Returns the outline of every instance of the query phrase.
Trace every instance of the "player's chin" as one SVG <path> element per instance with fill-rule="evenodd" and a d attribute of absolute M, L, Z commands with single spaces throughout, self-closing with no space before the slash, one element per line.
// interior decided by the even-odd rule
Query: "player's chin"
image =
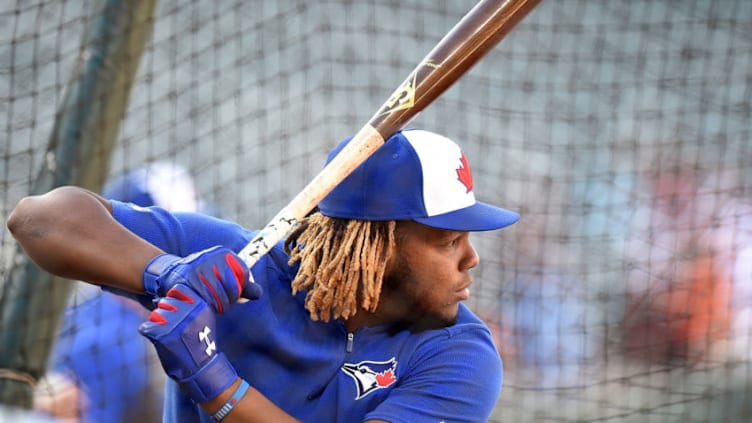
<path fill-rule="evenodd" d="M 455 312 L 450 315 L 443 316 L 442 323 L 443 321 L 444 326 L 451 326 L 455 324 L 457 320 L 458 314 L 459 313 Z"/>
<path fill-rule="evenodd" d="M 458 316 L 459 310 L 459 302 L 453 302 L 448 305 L 437 314 L 439 320 L 440 319 L 445 326 L 453 325 L 456 321 Z"/>
<path fill-rule="evenodd" d="M 446 305 L 440 309 L 436 309 L 422 313 L 421 317 L 414 321 L 414 329 L 419 331 L 421 330 L 438 329 L 450 326 L 456 323 L 459 307 L 458 303 L 454 303 L 452 304 Z"/>

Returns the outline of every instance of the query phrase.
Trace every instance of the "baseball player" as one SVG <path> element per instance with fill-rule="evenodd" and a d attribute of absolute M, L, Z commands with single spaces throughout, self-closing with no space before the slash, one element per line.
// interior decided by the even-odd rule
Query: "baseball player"
<path fill-rule="evenodd" d="M 470 167 L 459 146 L 445 136 L 413 128 L 396 133 L 324 199 L 294 232 L 260 259 L 250 271 L 236 254 L 252 239 L 255 233 L 234 223 L 194 213 L 171 213 L 159 207 L 146 208 L 107 199 L 78 188 L 66 187 L 20 201 L 7 225 L 30 257 L 44 269 L 58 275 L 105 285 L 154 306 L 148 320 L 138 328 L 154 345 L 168 377 L 163 421 L 172 422 L 447 422 L 486 422 L 493 409 L 502 385 L 502 364 L 487 327 L 462 302 L 469 298 L 470 270 L 480 262 L 468 233 L 503 228 L 519 220 L 516 213 L 476 201 Z M 328 155 L 330 161 L 349 140 L 344 141 Z M 241 296 L 252 301 L 237 302 Z"/>

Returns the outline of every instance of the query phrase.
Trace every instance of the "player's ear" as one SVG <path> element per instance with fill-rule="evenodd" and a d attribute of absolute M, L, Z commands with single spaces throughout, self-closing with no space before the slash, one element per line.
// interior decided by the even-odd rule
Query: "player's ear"
<path fill-rule="evenodd" d="M 392 249 L 385 246 L 386 260 L 386 264 L 384 270 L 384 276 L 390 275 L 395 267 L 397 257 L 398 257 L 402 254 L 403 248 L 402 246 L 404 242 L 400 238 L 402 236 L 398 236 L 399 230 L 398 232 L 399 223 L 398 221 L 394 228 L 394 243 Z M 382 242 L 386 243 L 386 239 L 381 239 Z"/>
<path fill-rule="evenodd" d="M 398 249 L 400 245 L 404 243 L 405 238 L 410 231 L 411 223 L 415 222 L 404 220 L 397 220 L 395 225 L 394 232 L 394 239 Z"/>

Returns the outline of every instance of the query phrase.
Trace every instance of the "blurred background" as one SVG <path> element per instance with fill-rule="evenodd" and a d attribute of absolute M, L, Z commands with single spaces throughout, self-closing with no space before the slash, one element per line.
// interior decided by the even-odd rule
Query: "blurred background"
<path fill-rule="evenodd" d="M 505 365 L 505 381 L 491 422 L 752 422 L 752 243 L 752 2 L 745 0 L 545 0 L 482 61 L 409 125 L 445 134 L 463 146 L 474 172 L 476 197 L 521 213 L 520 223 L 502 231 L 473 235 L 481 259 L 468 305 L 490 324 Z M 330 148 L 359 129 L 439 40 L 474 5 L 475 1 L 219 0 L 202 2 L 186 0 L 0 0 L 0 216 L 4 220 L 21 197 L 67 183 L 100 191 L 113 180 L 156 163 L 184 169 L 192 184 L 193 208 L 252 227 L 262 227 L 319 171 Z M 117 393 L 135 384 L 159 385 L 160 369 L 150 371 L 158 380 L 142 381 L 133 372 L 155 365 L 148 353 L 130 363 L 116 364 L 138 335 L 127 323 L 112 330 L 112 320 L 127 321 L 126 306 L 99 306 L 80 321 L 68 316 L 91 295 L 75 282 L 51 280 L 28 263 L 3 225 L 0 237 L 0 399 L 5 404 L 37 409 L 38 417 L 55 412 L 69 421 L 97 421 L 86 410 L 116 408 Z M 177 191 L 175 175 L 148 171 L 139 186 L 156 204 Z M 101 327 L 88 346 L 61 351 L 69 340 L 94 328 Z M 65 357 L 89 359 L 93 371 L 81 376 Z M 86 384 L 85 379 L 117 379 L 114 388 Z M 97 400 L 94 391 L 107 389 L 116 393 Z M 139 421 L 159 421 L 158 410 Z"/>

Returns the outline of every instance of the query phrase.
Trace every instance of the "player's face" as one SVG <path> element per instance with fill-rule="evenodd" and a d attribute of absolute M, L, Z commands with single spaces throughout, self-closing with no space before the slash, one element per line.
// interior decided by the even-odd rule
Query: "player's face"
<path fill-rule="evenodd" d="M 472 282 L 469 270 L 479 264 L 479 258 L 469 239 L 469 233 L 436 229 L 410 221 L 400 221 L 397 227 L 397 246 L 395 254 L 388 265 L 381 298 L 389 298 L 389 302 L 404 313 L 402 319 L 423 324 L 427 326 L 445 326 L 453 323 L 456 319 L 460 302 L 469 298 L 469 287 Z"/>

